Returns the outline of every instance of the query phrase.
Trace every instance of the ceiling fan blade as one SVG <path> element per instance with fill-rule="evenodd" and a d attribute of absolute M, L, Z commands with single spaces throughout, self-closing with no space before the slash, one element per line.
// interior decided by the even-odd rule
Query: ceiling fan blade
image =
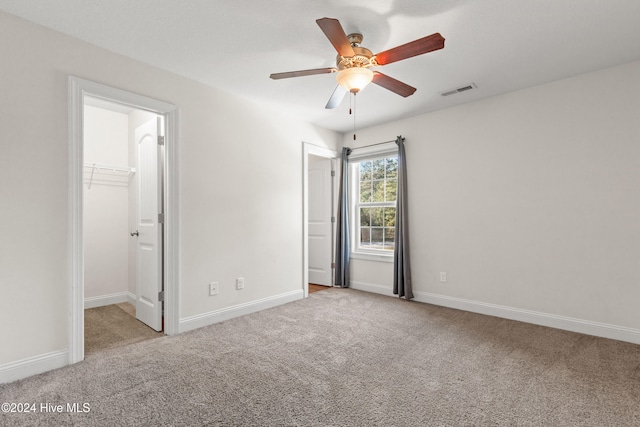
<path fill-rule="evenodd" d="M 342 87 L 341 85 L 337 85 L 336 89 L 335 89 L 325 107 L 327 109 L 333 109 L 339 106 L 347 93 L 347 90 Z"/>
<path fill-rule="evenodd" d="M 319 69 L 314 69 L 295 71 L 291 72 L 275 73 L 271 74 L 270 77 L 272 79 L 280 79 L 305 76 L 311 75 L 322 74 L 334 73 L 332 72 L 338 71 L 334 68 L 321 68 Z"/>
<path fill-rule="evenodd" d="M 413 41 L 382 52 L 375 55 L 377 63 L 380 65 L 385 65 L 394 62 L 423 54 L 444 48 L 444 42 L 445 40 L 440 33 L 435 33 L 433 34 Z"/>
<path fill-rule="evenodd" d="M 339 54 L 344 57 L 352 57 L 356 55 L 349 41 L 345 32 L 340 23 L 337 19 L 329 18 L 316 19 L 316 22 Z"/>
<path fill-rule="evenodd" d="M 374 72 L 373 83 L 378 85 L 395 93 L 403 97 L 407 97 L 413 94 L 417 89 L 404 83 L 400 81 L 386 75 L 378 72 Z"/>

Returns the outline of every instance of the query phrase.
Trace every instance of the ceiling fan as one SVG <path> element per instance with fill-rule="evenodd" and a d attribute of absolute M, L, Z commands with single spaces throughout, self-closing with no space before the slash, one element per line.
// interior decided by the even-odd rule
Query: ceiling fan
<path fill-rule="evenodd" d="M 279 79 L 337 72 L 338 85 L 331 96 L 325 108 L 330 109 L 337 107 L 341 102 L 347 92 L 356 93 L 371 82 L 404 97 L 412 95 L 417 89 L 377 71 L 370 70 L 371 68 L 381 66 L 444 48 L 444 38 L 438 33 L 433 34 L 373 55 L 369 49 L 359 46 L 363 39 L 362 34 L 356 33 L 347 35 L 337 19 L 329 18 L 322 18 L 315 21 L 337 51 L 336 67 L 313 69 L 270 74 L 270 79 Z"/>

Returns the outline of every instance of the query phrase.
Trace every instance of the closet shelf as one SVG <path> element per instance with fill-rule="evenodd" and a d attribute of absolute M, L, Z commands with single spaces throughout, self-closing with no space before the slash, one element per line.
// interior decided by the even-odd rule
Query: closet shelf
<path fill-rule="evenodd" d="M 97 163 L 85 162 L 84 165 L 85 174 L 90 174 L 88 181 L 88 189 L 91 189 L 94 179 L 94 175 L 100 175 L 99 181 L 96 177 L 96 183 L 105 184 L 105 185 L 114 184 L 114 185 L 123 184 L 128 185 L 128 178 L 135 173 L 135 168 L 126 166 L 120 166 Z"/>
<path fill-rule="evenodd" d="M 96 173 L 122 173 L 131 174 L 135 173 L 135 168 L 126 166 L 119 166 L 97 163 L 91 163 L 85 162 L 84 167 L 95 170 Z"/>

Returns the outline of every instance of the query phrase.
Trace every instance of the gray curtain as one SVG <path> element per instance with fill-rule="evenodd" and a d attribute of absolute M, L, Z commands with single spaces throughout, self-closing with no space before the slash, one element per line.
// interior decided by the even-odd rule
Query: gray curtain
<path fill-rule="evenodd" d="M 345 147 L 342 151 L 340 174 L 339 191 L 338 210 L 336 220 L 335 278 L 334 282 L 335 286 L 339 286 L 345 288 L 349 287 L 350 277 L 349 273 L 350 265 L 350 242 L 348 206 L 348 156 L 351 152 L 351 148 Z"/>
<path fill-rule="evenodd" d="M 394 253 L 394 280 L 393 293 L 408 300 L 412 299 L 414 296 L 412 292 L 410 264 L 409 234 L 408 227 L 407 190 L 406 159 L 404 143 L 404 137 L 398 136 L 396 140 L 398 147 L 398 178 L 396 202 L 395 246 Z"/>

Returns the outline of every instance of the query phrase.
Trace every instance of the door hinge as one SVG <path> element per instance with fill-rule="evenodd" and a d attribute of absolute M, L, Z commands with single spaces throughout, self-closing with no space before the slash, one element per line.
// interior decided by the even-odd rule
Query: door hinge
<path fill-rule="evenodd" d="M 336 171 L 334 170 L 331 171 L 331 176 L 334 177 L 336 176 Z"/>
<path fill-rule="evenodd" d="M 336 222 L 336 217 L 334 216 L 331 217 L 331 222 L 334 223 Z"/>
<path fill-rule="evenodd" d="M 163 146 L 165 142 L 165 137 L 159 135 L 158 138 L 158 145 Z"/>
<path fill-rule="evenodd" d="M 336 268 L 336 263 L 334 262 L 332 263 L 331 264 L 331 268 Z"/>
<path fill-rule="evenodd" d="M 164 291 L 160 291 L 158 294 L 158 301 L 160 302 L 164 302 L 165 295 Z"/>
<path fill-rule="evenodd" d="M 163 213 L 159 213 L 158 216 L 158 223 L 163 224 L 164 224 L 164 215 Z"/>

